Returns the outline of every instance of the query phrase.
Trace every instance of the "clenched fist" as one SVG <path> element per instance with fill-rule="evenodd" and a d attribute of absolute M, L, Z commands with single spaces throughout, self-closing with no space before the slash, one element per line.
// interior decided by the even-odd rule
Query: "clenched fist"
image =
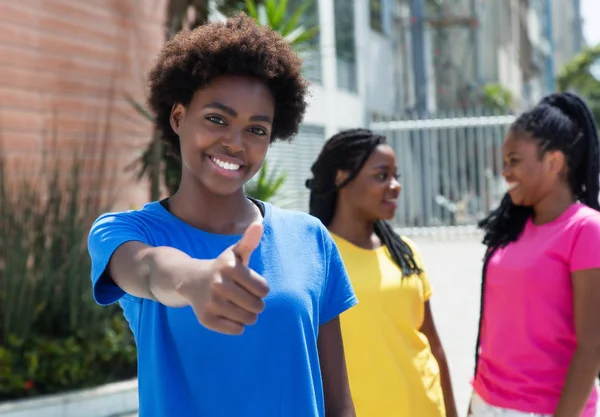
<path fill-rule="evenodd" d="M 238 243 L 225 250 L 219 257 L 207 263 L 203 261 L 201 269 L 194 260 L 195 270 L 179 283 L 177 287 L 177 292 L 188 301 L 200 323 L 207 328 L 220 333 L 235 335 L 243 333 L 245 326 L 254 324 L 264 308 L 263 298 L 268 294 L 269 288 L 265 279 L 257 273 L 248 267 L 250 256 L 260 243 L 263 231 L 262 223 L 253 223 L 247 229 Z"/>

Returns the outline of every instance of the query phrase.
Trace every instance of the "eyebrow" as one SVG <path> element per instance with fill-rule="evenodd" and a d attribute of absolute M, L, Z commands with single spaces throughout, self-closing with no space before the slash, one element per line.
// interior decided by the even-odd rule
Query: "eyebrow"
<path fill-rule="evenodd" d="M 213 101 L 203 107 L 204 108 L 215 108 L 223 111 L 231 116 L 235 118 L 238 117 L 238 113 L 235 110 L 228 106 L 219 102 Z M 271 117 L 264 115 L 252 115 L 249 120 L 252 121 L 259 121 L 268 123 L 272 123 Z"/>
<path fill-rule="evenodd" d="M 375 166 L 374 165 L 373 169 L 395 169 L 397 170 L 398 168 L 399 167 L 387 164 L 379 164 Z"/>

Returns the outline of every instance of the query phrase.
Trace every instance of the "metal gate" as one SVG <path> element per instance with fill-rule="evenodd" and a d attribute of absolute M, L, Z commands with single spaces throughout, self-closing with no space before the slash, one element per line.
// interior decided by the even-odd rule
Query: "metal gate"
<path fill-rule="evenodd" d="M 417 234 L 440 233 L 440 228 L 454 231 L 475 231 L 477 222 L 497 205 L 505 192 L 505 186 L 502 176 L 502 141 L 509 127 L 516 117 L 511 115 L 468 117 L 464 115 L 449 115 L 449 117 L 371 123 L 371 129 L 385 135 L 396 152 L 403 188 L 394 225 L 402 228 L 404 233 Z"/>

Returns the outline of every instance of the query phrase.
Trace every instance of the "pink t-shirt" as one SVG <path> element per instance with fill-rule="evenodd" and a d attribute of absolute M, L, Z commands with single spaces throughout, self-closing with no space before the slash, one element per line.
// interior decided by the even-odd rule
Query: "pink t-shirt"
<path fill-rule="evenodd" d="M 473 384 L 474 389 L 485 401 L 494 406 L 534 413 L 552 414 L 557 406 L 570 361 L 577 345 L 574 322 L 573 294 L 570 274 L 574 271 L 600 267 L 600 213 L 577 202 L 564 212 L 560 217 L 549 223 L 536 226 L 529 220 L 519 240 L 496 252 L 488 262 L 481 339 L 481 348 L 477 375 Z M 581 417 L 594 417 L 598 393 L 594 390 Z"/>

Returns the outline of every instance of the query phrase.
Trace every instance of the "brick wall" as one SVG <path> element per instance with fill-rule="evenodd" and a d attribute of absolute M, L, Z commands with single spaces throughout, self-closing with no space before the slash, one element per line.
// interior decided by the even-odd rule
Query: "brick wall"
<path fill-rule="evenodd" d="M 117 193 L 118 209 L 143 202 L 148 198 L 148 183 L 134 181 L 134 172 L 125 172 L 125 167 L 137 157 L 151 136 L 151 125 L 132 108 L 125 98 L 128 94 L 145 104 L 147 70 L 163 42 L 163 21 L 166 0 L 0 0 L 0 138 L 11 175 L 35 177 L 38 173 L 44 147 L 51 147 L 50 155 L 66 167 L 77 150 L 84 152 L 90 187 L 99 174 L 89 168 L 98 165 L 104 153 L 107 173 L 112 174 L 103 187 Z"/>

